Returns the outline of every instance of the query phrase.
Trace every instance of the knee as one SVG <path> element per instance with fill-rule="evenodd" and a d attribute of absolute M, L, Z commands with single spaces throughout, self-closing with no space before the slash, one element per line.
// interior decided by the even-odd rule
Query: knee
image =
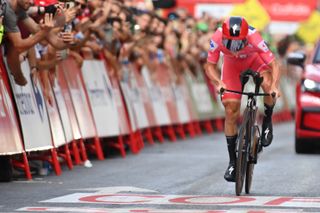
<path fill-rule="evenodd" d="M 225 104 L 225 114 L 227 122 L 229 121 L 230 122 L 235 122 L 239 116 L 240 108 L 240 104 Z"/>

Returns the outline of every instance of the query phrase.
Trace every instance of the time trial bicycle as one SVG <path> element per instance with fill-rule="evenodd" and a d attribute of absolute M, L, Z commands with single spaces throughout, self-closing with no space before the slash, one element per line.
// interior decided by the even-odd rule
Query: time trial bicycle
<path fill-rule="evenodd" d="M 257 98 L 259 96 L 270 96 L 275 97 L 275 93 L 270 94 L 268 93 L 259 93 L 260 87 L 263 81 L 263 77 L 259 73 L 249 69 L 245 71 L 240 74 L 240 79 L 242 87 L 242 91 L 237 91 L 221 88 L 220 92 L 221 96 L 224 92 L 229 92 L 243 95 L 247 96 L 247 104 L 243 113 L 242 120 L 238 130 L 238 136 L 236 142 L 237 143 L 236 154 L 237 158 L 236 163 L 236 178 L 235 187 L 236 195 L 239 196 L 242 191 L 244 182 L 245 180 L 245 191 L 248 195 L 250 192 L 252 182 L 254 166 L 257 164 L 258 155 L 262 150 L 262 146 L 260 138 L 260 130 L 257 124 L 257 111 L 258 113 Z M 255 92 L 243 92 L 245 85 L 248 81 L 251 76 L 255 85 Z"/>

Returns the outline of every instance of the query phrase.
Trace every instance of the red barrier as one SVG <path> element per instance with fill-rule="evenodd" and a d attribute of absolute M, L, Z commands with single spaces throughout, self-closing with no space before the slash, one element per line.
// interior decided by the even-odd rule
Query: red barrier
<path fill-rule="evenodd" d="M 23 169 L 25 173 L 27 179 L 32 179 L 29 164 L 26 153 L 25 154 L 20 128 L 18 123 L 17 116 L 13 102 L 13 96 L 10 87 L 7 73 L 4 64 L 2 60 L 0 60 L 0 98 L 1 96 L 0 104 L 1 108 L 0 125 L 0 133 L 2 138 L 3 138 L 1 147 L 0 148 L 0 154 L 21 154 L 21 160 L 17 159 L 13 159 L 13 166 L 18 167 Z M 0 55 L 2 59 L 4 58 L 0 50 Z"/>
<path fill-rule="evenodd" d="M 141 95 L 146 113 L 148 120 L 149 126 L 146 128 L 141 130 L 144 135 L 147 139 L 149 143 L 149 144 L 153 145 L 154 143 L 154 141 L 151 129 L 157 126 L 156 120 L 152 106 L 150 97 L 148 93 L 146 84 L 145 83 L 142 75 L 138 71 L 134 66 L 132 70 L 133 72 L 133 74 L 137 82 L 139 90 L 139 92 Z"/>
<path fill-rule="evenodd" d="M 169 137 L 171 141 L 176 141 L 176 135 L 173 126 L 175 124 L 179 124 L 177 109 L 175 104 L 173 98 L 172 90 L 170 89 L 171 85 L 171 81 L 170 76 L 172 76 L 172 72 L 171 74 L 170 71 L 169 67 L 164 64 L 159 64 L 156 70 L 155 71 L 155 75 L 159 85 L 164 97 L 166 98 L 166 102 L 170 117 L 171 123 L 172 124 L 165 127 L 162 127 Z"/>
<path fill-rule="evenodd" d="M 81 133 L 83 139 L 93 138 L 94 140 L 92 146 L 95 148 L 93 149 L 99 160 L 103 160 L 104 158 L 101 146 L 100 141 L 97 135 L 97 131 L 94 123 L 91 109 L 88 100 L 88 95 L 85 91 L 84 86 L 84 82 L 82 78 L 81 71 L 76 62 L 71 58 L 69 58 L 61 62 L 61 65 L 64 70 L 64 74 L 66 79 L 71 96 L 73 104 L 77 117 Z M 80 145 L 84 142 L 80 140 Z"/>

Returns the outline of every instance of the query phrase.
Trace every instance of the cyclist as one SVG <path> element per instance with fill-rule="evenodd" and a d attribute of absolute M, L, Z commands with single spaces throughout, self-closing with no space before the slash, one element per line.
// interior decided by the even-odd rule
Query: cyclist
<path fill-rule="evenodd" d="M 233 16 L 226 19 L 223 23 L 222 28 L 218 28 L 210 40 L 210 47 L 208 53 L 206 68 L 206 74 L 213 83 L 218 91 L 222 88 L 239 91 L 241 91 L 241 83 L 239 77 L 240 73 L 245 70 L 250 69 L 260 72 L 264 79 L 262 86 L 264 92 L 269 93 L 274 92 L 278 98 L 279 94 L 278 88 L 280 75 L 279 69 L 274 56 L 259 33 L 256 29 L 248 25 L 247 21 L 242 17 Z M 225 133 L 228 147 L 229 159 L 229 164 L 224 176 L 227 181 L 235 182 L 236 143 L 237 135 L 237 120 L 240 114 L 240 105 L 241 95 L 226 92 L 221 96 L 225 111 Z M 263 146 L 265 147 L 271 144 L 273 137 L 272 118 L 272 114 L 275 102 L 274 98 L 269 96 L 264 98 L 264 115 L 262 127 L 262 136 L 261 141 Z M 218 71 L 217 64 L 221 53 L 223 53 L 223 63 L 221 73 Z"/>

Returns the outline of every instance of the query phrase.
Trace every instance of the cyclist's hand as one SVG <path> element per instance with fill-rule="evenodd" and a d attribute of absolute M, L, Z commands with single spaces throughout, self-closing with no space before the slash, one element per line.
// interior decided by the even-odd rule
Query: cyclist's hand
<path fill-rule="evenodd" d="M 220 93 L 222 93 L 220 92 L 224 90 L 222 89 L 226 89 L 226 85 L 223 83 L 225 82 L 219 81 L 217 85 L 216 84 L 216 88 L 219 94 Z"/>
<path fill-rule="evenodd" d="M 276 94 L 272 97 L 276 98 L 279 98 L 281 95 L 279 90 L 278 87 L 274 86 L 272 86 L 270 92 L 270 94 Z"/>

